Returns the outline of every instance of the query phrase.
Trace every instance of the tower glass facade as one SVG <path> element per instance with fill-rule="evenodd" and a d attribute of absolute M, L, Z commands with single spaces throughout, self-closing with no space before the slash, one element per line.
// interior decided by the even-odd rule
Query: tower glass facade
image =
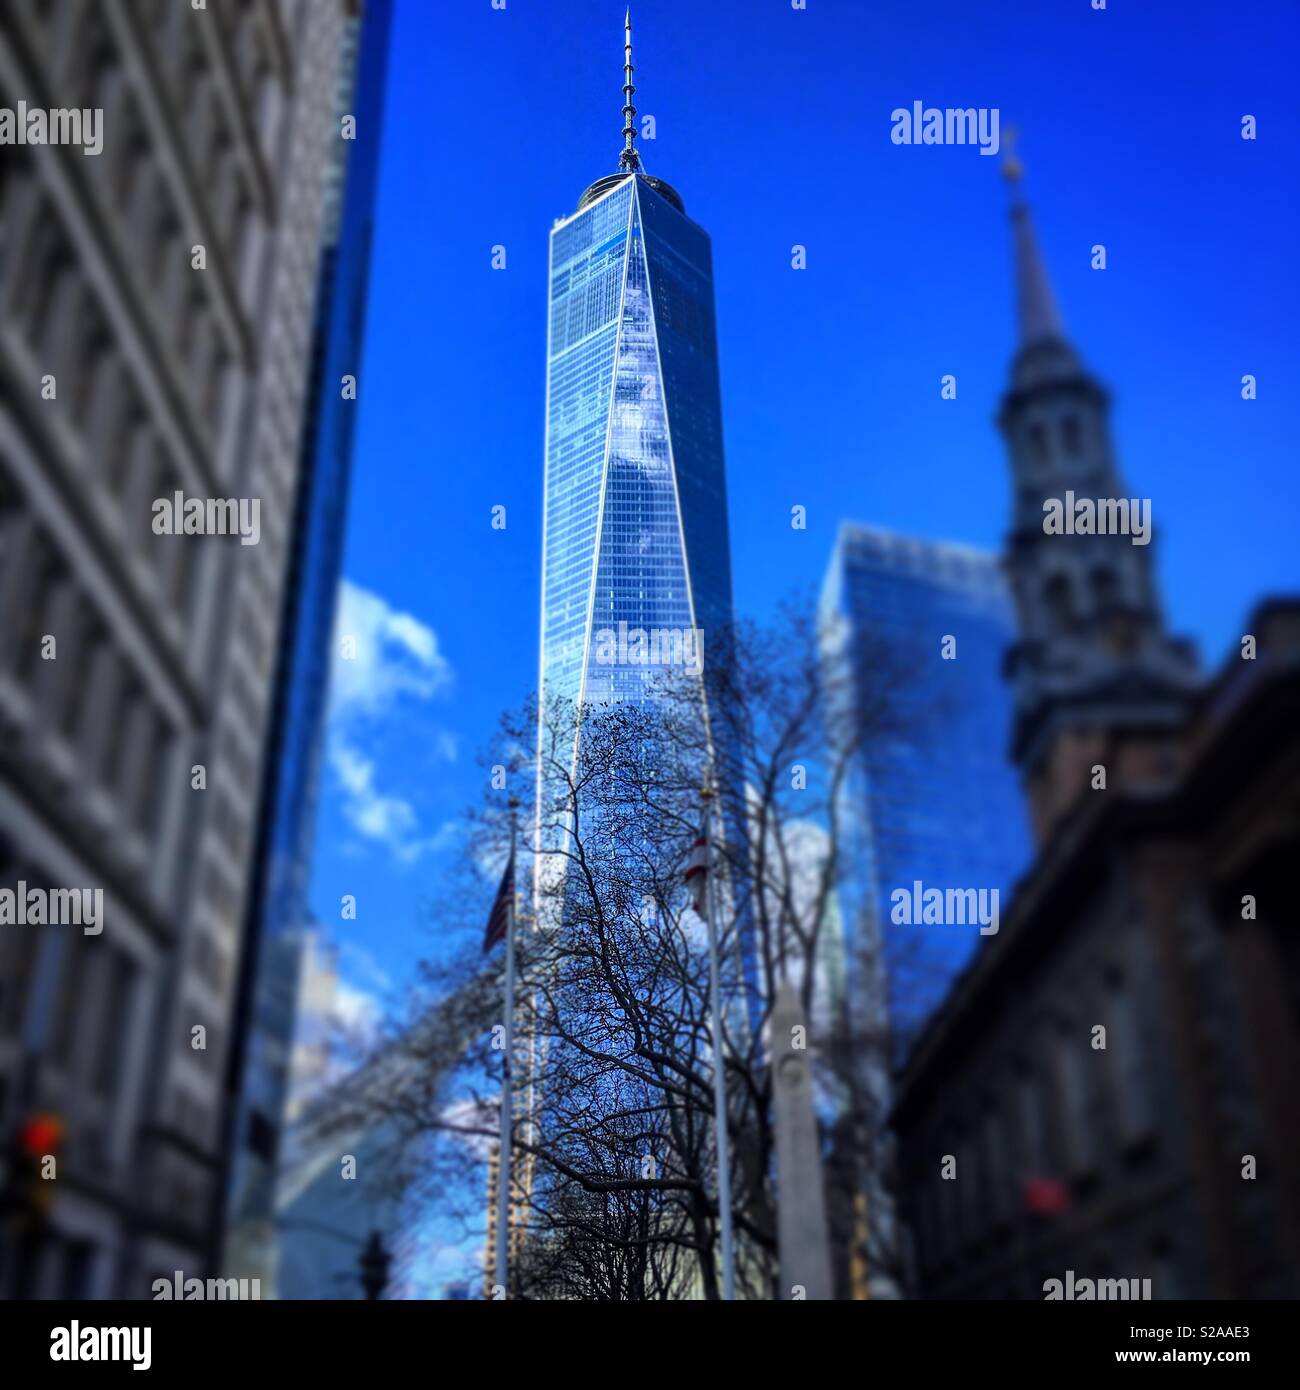
<path fill-rule="evenodd" d="M 854 526 L 843 527 L 823 592 L 823 623 L 830 658 L 842 662 L 850 691 L 871 682 L 870 652 L 882 642 L 900 658 L 899 667 L 927 674 L 900 695 L 917 712 L 904 735 L 875 741 L 865 749 L 848 784 L 846 830 L 852 876 L 844 891 L 845 953 L 853 1007 L 884 1007 L 895 1050 L 902 1050 L 933 1012 L 980 941 L 979 926 L 897 925 L 891 921 L 891 892 L 920 880 L 927 889 L 997 889 L 1003 897 L 1029 861 L 1029 838 L 1015 773 L 1007 757 L 1012 715 L 1010 691 L 1000 672 L 1013 632 L 1010 600 L 995 557 L 966 547 L 936 544 Z M 956 638 L 956 659 L 941 659 L 941 643 L 947 635 Z"/>
<path fill-rule="evenodd" d="M 720 632 L 731 620 L 731 589 L 710 244 L 706 233 L 683 214 L 672 192 L 639 174 L 611 184 L 552 231 L 551 245 L 541 686 L 543 698 L 595 701 L 644 698 L 657 670 L 650 664 L 600 662 L 598 634 L 627 629 Z"/>
<path fill-rule="evenodd" d="M 274 1287 L 274 1213 L 276 1173 L 299 1003 L 297 992 L 300 954 L 311 953 L 307 901 L 334 622 L 343 556 L 357 403 L 343 398 L 338 382 L 361 368 L 393 5 L 392 0 L 368 0 L 348 18 L 338 70 L 333 115 L 356 114 L 356 139 L 334 141 L 325 179 L 326 209 L 316 300 L 311 379 L 303 413 L 302 465 L 295 511 L 258 839 L 255 847 L 241 983 L 245 1054 L 232 1080 L 231 1171 L 225 1255 L 232 1271 Z"/>

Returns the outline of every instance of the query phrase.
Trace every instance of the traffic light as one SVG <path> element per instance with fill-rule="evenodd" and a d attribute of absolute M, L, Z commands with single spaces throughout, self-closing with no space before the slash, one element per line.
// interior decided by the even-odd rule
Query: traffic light
<path fill-rule="evenodd" d="M 29 1157 L 40 1159 L 48 1155 L 54 1155 L 64 1139 L 64 1124 L 58 1116 L 50 1113 L 39 1113 L 26 1121 L 19 1131 L 19 1145 L 22 1152 Z"/>
<path fill-rule="evenodd" d="M 60 1117 L 49 1112 L 32 1115 L 19 1129 L 17 1145 L 18 1156 L 16 1182 L 30 1212 L 41 1219 L 47 1217 L 54 1200 L 53 1172 L 46 1172 L 47 1161 L 55 1161 L 65 1136 L 65 1125 Z"/>

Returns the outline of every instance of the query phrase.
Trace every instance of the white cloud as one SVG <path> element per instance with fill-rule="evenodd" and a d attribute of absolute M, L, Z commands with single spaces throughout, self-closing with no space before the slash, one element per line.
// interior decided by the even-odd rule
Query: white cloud
<path fill-rule="evenodd" d="M 404 696 L 426 701 L 449 688 L 452 677 L 450 666 L 440 651 L 436 633 L 413 616 L 393 609 L 381 596 L 345 580 L 341 582 L 335 628 L 331 682 L 331 718 L 338 720 L 358 714 L 382 717 Z M 343 655 L 346 638 L 353 655 Z"/>
<path fill-rule="evenodd" d="M 345 939 L 336 944 L 340 972 L 361 987 L 374 994 L 387 994 L 394 988 L 393 978 L 379 964 L 371 951 L 353 940 Z"/>
<path fill-rule="evenodd" d="M 446 843 L 447 826 L 429 835 L 421 834 L 420 817 L 412 800 L 383 786 L 375 757 L 367 749 L 370 734 L 404 706 L 425 703 L 446 692 L 452 684 L 452 669 L 440 650 L 436 632 L 412 615 L 392 608 L 380 595 L 345 580 L 341 583 L 334 638 L 330 693 L 329 763 L 343 792 L 343 817 L 363 839 L 387 846 L 400 861 L 409 863 Z M 437 756 L 452 762 L 457 752 L 453 735 L 436 735 L 432 745 Z"/>
<path fill-rule="evenodd" d="M 342 1028 L 352 1037 L 361 1037 L 370 1042 L 377 1037 L 383 1014 L 382 1006 L 375 995 L 340 980 L 334 1001 L 334 1016 Z"/>
<path fill-rule="evenodd" d="M 380 793 L 375 786 L 375 768 L 373 762 L 339 738 L 331 748 L 331 763 L 348 797 L 349 817 L 356 829 L 367 838 L 394 843 L 400 842 L 418 828 L 418 819 L 413 807 L 406 799 Z"/>

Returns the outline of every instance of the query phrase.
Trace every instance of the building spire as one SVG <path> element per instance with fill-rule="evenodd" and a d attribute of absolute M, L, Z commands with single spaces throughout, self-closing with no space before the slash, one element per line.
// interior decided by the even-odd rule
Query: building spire
<path fill-rule="evenodd" d="M 1003 143 L 1006 149 L 1002 166 L 1003 174 L 1013 191 L 1011 214 L 1014 231 L 1014 250 L 1021 348 L 1046 340 L 1065 340 L 1064 327 L 1037 243 L 1027 205 L 1019 191 L 1024 168 L 1014 152 L 1017 132 L 1008 128 Z"/>
<path fill-rule="evenodd" d="M 630 7 L 625 14 L 625 63 L 624 104 L 623 108 L 624 124 L 623 130 L 624 148 L 620 157 L 620 171 L 627 172 L 639 171 L 641 166 L 638 154 L 634 146 L 636 109 L 632 103 L 634 93 Z"/>

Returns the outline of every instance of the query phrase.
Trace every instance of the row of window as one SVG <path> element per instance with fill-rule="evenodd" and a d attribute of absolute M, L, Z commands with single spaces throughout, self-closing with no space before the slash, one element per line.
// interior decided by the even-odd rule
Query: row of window
<path fill-rule="evenodd" d="M 5 611 L 17 614 L 10 642 L 5 644 L 4 669 L 27 694 L 44 728 L 56 734 L 75 753 L 81 774 L 108 794 L 123 824 L 134 826 L 148 842 L 159 832 L 167 791 L 177 772 L 175 764 L 176 730 L 155 705 L 49 538 L 34 529 L 26 549 L 10 543 L 18 529 L 18 508 L 6 504 L 0 478 L 0 601 Z M 48 638 L 55 639 L 50 659 L 46 657 Z"/>
<path fill-rule="evenodd" d="M 1088 441 L 1080 417 L 1067 413 L 1057 421 L 1035 420 L 1026 425 L 1023 436 L 1026 456 L 1035 469 L 1047 468 L 1056 452 L 1068 460 L 1077 460 L 1085 455 Z"/>
<path fill-rule="evenodd" d="M 48 7 L 44 19 L 56 89 L 84 93 L 86 104 L 103 110 L 104 150 L 99 158 L 86 162 L 84 174 L 130 237 L 120 247 L 123 262 L 155 317 L 168 350 L 182 368 L 177 375 L 208 430 L 215 429 L 231 358 L 209 298 L 213 265 L 225 247 L 234 282 L 248 293 L 247 271 L 258 222 L 247 161 L 241 158 L 220 100 L 200 28 L 206 24 L 226 25 L 228 17 L 196 12 L 187 5 L 170 5 L 158 13 L 161 30 L 141 13 L 146 41 L 153 42 L 163 80 L 175 79 L 168 125 L 181 130 L 194 168 L 200 171 L 194 194 L 209 201 L 217 240 L 191 227 L 165 172 L 102 4 L 69 1 Z M 237 64 L 250 82 L 276 89 L 258 11 L 242 13 L 230 38 Z M 36 300 L 48 295 L 68 253 L 48 231 L 54 224 L 49 205 L 32 212 L 45 258 L 30 257 L 21 279 L 34 281 Z M 100 347 L 81 315 L 74 334 L 93 361 Z M 191 245 L 199 240 L 206 244 L 209 273 L 191 268 Z M 268 103 L 260 97 L 250 103 L 259 109 Z M 276 122 L 252 125 L 265 132 Z M 13 180 L 34 188 L 32 178 Z M 35 314 L 37 330 L 44 316 Z"/>
<path fill-rule="evenodd" d="M 935 1266 L 1035 1209 L 1035 1182 L 1048 1181 L 1075 1192 L 1095 1174 L 1104 1156 L 1103 1137 L 1119 1152 L 1128 1152 L 1151 1136 L 1154 1121 L 1147 1052 L 1132 990 L 1113 983 L 1104 1002 L 1105 1049 L 1093 1048 L 1091 1029 L 1077 1026 L 1050 1036 L 1036 1069 L 1019 1072 L 997 1101 L 990 1101 L 980 1115 L 958 1128 L 940 1126 L 925 1149 L 930 1170 L 918 1193 L 917 1230 L 923 1266 Z M 940 1165 L 943 1154 L 956 1157 L 956 1177 L 944 1178 Z"/>
<path fill-rule="evenodd" d="M 170 496 L 181 484 L 89 284 L 48 205 L 37 201 L 32 180 L 10 179 L 0 193 L 0 243 L 11 249 L 10 233 L 23 229 L 27 243 L 15 257 L 0 260 L 0 302 L 7 301 L 39 365 L 56 376 L 64 415 L 85 442 L 86 457 L 103 494 L 114 505 L 119 524 L 128 529 L 132 553 L 145 557 L 150 565 L 143 573 L 158 583 L 168 606 L 184 616 L 194 596 L 195 546 L 152 534 L 152 500 Z M 32 194 L 31 208 L 24 216 L 20 207 L 23 190 Z M 215 399 L 204 400 L 204 409 L 215 412 Z M 201 378 L 215 391 L 215 374 Z"/>
<path fill-rule="evenodd" d="M 1043 604 L 1053 632 L 1073 631 L 1089 617 L 1101 619 L 1108 617 L 1123 598 L 1119 575 L 1113 567 L 1097 567 L 1076 578 L 1061 571 L 1050 574 L 1043 584 Z"/>
<path fill-rule="evenodd" d="M 53 997 L 44 1057 L 70 1087 L 101 1097 L 111 1110 L 122 1068 L 129 1029 L 134 1016 L 133 993 L 138 971 L 133 961 L 112 945 L 108 933 L 92 938 L 77 934 L 74 929 L 10 926 L 0 930 L 0 1040 L 23 1039 L 28 1011 L 39 998 Z M 53 885 L 53 880 L 36 864 L 6 861 L 0 883 L 9 887 L 21 881 L 30 886 Z M 52 997 L 36 987 L 37 970 L 55 972 Z"/>

